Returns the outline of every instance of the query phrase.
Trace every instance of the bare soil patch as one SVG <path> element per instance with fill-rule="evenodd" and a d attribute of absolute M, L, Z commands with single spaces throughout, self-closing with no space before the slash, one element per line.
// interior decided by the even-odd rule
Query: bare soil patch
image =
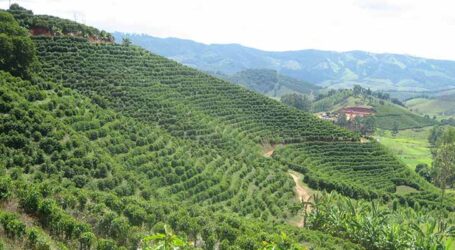
<path fill-rule="evenodd" d="M 293 179 L 295 183 L 296 187 L 295 186 L 295 191 L 297 199 L 301 202 L 307 202 L 311 200 L 312 190 L 311 190 L 307 187 L 303 185 L 302 179 L 302 175 L 299 173 L 293 171 L 289 171 L 289 173 Z M 305 221 L 303 216 L 295 223 L 297 227 L 303 227 Z M 307 207 L 307 212 L 309 208 L 310 209 L 311 208 Z"/>

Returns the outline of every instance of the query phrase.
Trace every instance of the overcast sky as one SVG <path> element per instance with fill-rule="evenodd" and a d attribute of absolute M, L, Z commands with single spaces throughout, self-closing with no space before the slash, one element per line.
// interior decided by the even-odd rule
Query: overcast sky
<path fill-rule="evenodd" d="M 160 37 L 173 37 L 184 38 L 206 43 L 236 43 L 260 49 L 277 51 L 307 49 L 317 49 L 341 51 L 358 50 L 398 53 L 433 58 L 455 60 L 455 0 L 273 0 L 106 0 L 11 0 L 39 14 L 48 14 L 71 19 L 109 31 L 144 33 Z M 0 8 L 8 8 L 8 0 L 0 0 Z"/>

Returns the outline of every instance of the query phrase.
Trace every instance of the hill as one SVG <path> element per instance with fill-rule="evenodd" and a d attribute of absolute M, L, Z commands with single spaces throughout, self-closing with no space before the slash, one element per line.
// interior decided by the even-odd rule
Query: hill
<path fill-rule="evenodd" d="M 443 119 L 453 117 L 455 116 L 455 94 L 447 91 L 437 96 L 424 96 L 410 99 L 405 102 L 407 106 L 415 112 L 422 114 L 426 114 L 432 116 L 436 116 Z"/>
<path fill-rule="evenodd" d="M 331 91 L 330 94 L 324 95 L 313 103 L 313 112 L 335 112 L 346 107 L 368 107 L 374 109 L 374 115 L 377 127 L 383 129 L 392 130 L 394 122 L 397 122 L 399 130 L 400 129 L 421 128 L 438 124 L 435 120 L 420 115 L 410 111 L 407 107 L 396 104 L 400 102 L 393 103 L 389 98 L 379 98 L 370 94 L 355 94 L 353 90 L 348 89 L 348 90 Z"/>
<path fill-rule="evenodd" d="M 455 86 L 455 62 L 451 61 L 435 60 L 395 54 L 377 54 L 361 51 L 339 52 L 308 50 L 277 52 L 263 51 L 234 44 L 212 44 L 208 45 L 178 38 L 159 38 L 145 35 L 113 33 L 118 40 L 125 36 L 129 37 L 134 43 L 154 53 L 173 59 L 186 65 L 206 71 L 231 74 L 248 69 L 273 69 L 284 75 L 323 86 L 330 86 L 334 88 L 350 88 L 357 83 L 366 88 L 386 90 L 390 89 L 399 90 L 427 90 L 444 89 Z"/>
<path fill-rule="evenodd" d="M 263 94 L 267 96 L 279 98 L 283 95 L 292 93 L 305 94 L 315 94 L 322 88 L 307 82 L 299 80 L 279 74 L 277 71 L 265 69 L 247 69 L 249 70 L 244 70 L 231 75 L 219 73 L 210 73 L 213 75 L 233 83 L 238 84 L 259 93 Z"/>
<path fill-rule="evenodd" d="M 144 244 L 144 236 L 155 233 L 169 233 L 163 225 L 168 225 L 193 248 L 214 249 L 261 249 L 264 243 L 292 248 L 355 249 L 370 248 L 371 244 L 399 244 L 384 242 L 382 232 L 377 239 L 347 240 L 331 225 L 323 225 L 331 230 L 326 233 L 320 232 L 316 221 L 304 228 L 291 227 L 287 222 L 303 212 L 301 201 L 295 198 L 295 183 L 288 171 L 292 169 L 301 173 L 312 188 L 338 192 L 356 199 L 377 199 L 383 210 L 388 205 L 381 202 L 394 200 L 395 206 L 423 206 L 429 209 L 441 206 L 453 210 L 453 200 L 441 204 L 438 200 L 438 189 L 410 170 L 376 142 L 360 142 L 358 135 L 251 91 L 133 46 L 99 42 L 85 37 L 59 34 L 34 36 L 33 40 L 39 65 L 30 66 L 30 79 L 12 76 L 8 70 L 0 71 L 0 200 L 0 244 L 10 248 L 63 249 L 136 249 Z M 420 246 L 428 242 L 415 243 L 418 231 L 407 227 L 406 239 L 396 236 L 410 246 Z M 270 157 L 263 157 L 262 147 L 280 145 Z M 413 188 L 414 192 L 405 194 L 398 192 L 402 187 Z M 381 227 L 398 226 L 383 220 Z M 19 21 L 23 16 L 20 11 L 12 11 Z M 437 238 L 438 246 L 445 242 L 445 238 Z M 368 233 L 361 227 L 358 235 Z M 1 38 L 10 36 L 2 31 Z M 424 219 L 418 227 L 428 222 Z"/>

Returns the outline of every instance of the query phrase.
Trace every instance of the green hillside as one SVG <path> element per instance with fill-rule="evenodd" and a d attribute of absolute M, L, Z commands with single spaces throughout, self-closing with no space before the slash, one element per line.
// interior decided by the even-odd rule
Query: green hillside
<path fill-rule="evenodd" d="M 432 116 L 436 116 L 441 119 L 446 118 L 455 117 L 455 94 L 446 94 L 448 95 L 434 96 L 436 97 L 426 98 L 424 97 L 414 98 L 406 101 L 406 105 L 415 112 L 421 114 L 426 114 Z"/>
<path fill-rule="evenodd" d="M 375 115 L 374 115 L 377 127 L 383 129 L 392 130 L 394 122 L 397 122 L 400 129 L 420 128 L 435 125 L 437 122 L 433 120 L 412 112 L 407 108 L 391 102 L 389 99 L 383 99 L 368 94 L 362 95 L 355 95 L 352 90 L 341 90 L 337 91 L 333 91 L 334 93 L 319 99 L 313 103 L 313 112 L 320 112 L 324 111 L 329 112 L 335 112 L 345 107 L 359 106 L 360 107 L 372 107 L 375 111 Z"/>
<path fill-rule="evenodd" d="M 36 56 L 30 55 L 36 64 L 2 65 L 0 73 L 0 249 L 136 249 L 143 247 L 145 235 L 164 233 L 166 224 L 193 249 L 371 249 L 371 245 L 399 247 L 391 235 L 381 230 L 377 238 L 361 240 L 347 238 L 330 228 L 337 225 L 310 224 L 302 229 L 288 223 L 306 211 L 296 196 L 294 179 L 287 173 L 291 169 L 300 172 L 309 186 L 320 190 L 335 191 L 356 199 L 376 199 L 384 208 L 393 200 L 396 206 L 424 207 L 423 213 L 433 219 L 432 210 L 441 207 L 454 211 L 455 207 L 452 195 L 443 203 L 439 203 L 439 190 L 404 166 L 397 158 L 375 142 L 360 142 L 358 135 L 330 123 L 239 86 L 226 82 L 134 46 L 115 44 L 92 39 L 83 34 L 62 33 L 34 36 L 29 48 Z M 401 243 L 409 248 L 422 248 L 431 241 L 442 247 L 449 237 L 437 230 L 432 231 L 426 239 L 415 243 L 420 234 L 417 228 L 426 226 L 427 220 L 413 221 L 415 227 Z M 9 22 L 0 27 L 0 42 L 14 37 L 9 30 L 17 23 L 6 13 L 0 10 L 0 17 Z M 24 27 L 32 30 L 35 26 L 24 25 L 28 19 L 34 20 L 32 13 L 13 5 L 13 14 Z M 60 30 L 67 25 L 78 27 L 74 22 L 40 15 L 40 20 L 51 22 Z M 267 146 L 273 147 L 280 145 L 269 157 L 263 157 L 262 149 Z M 403 187 L 416 189 L 413 193 L 404 194 L 396 191 Z M 368 228 L 357 228 L 358 235 L 369 235 Z M 394 224 L 383 221 L 377 225 L 385 228 Z M 441 209 L 448 219 L 454 215 Z M 393 212 L 398 220 L 404 216 L 398 212 Z M 27 39 L 25 32 L 20 37 Z"/>
<path fill-rule="evenodd" d="M 216 76 L 231 82 L 245 87 L 267 96 L 279 98 L 283 95 L 294 93 L 301 94 L 316 94 L 321 88 L 310 83 L 283 75 L 274 70 L 264 69 L 247 69 L 249 70 L 244 70 L 231 75 L 224 74 L 220 73 L 214 74 Z"/>
<path fill-rule="evenodd" d="M 161 221 L 190 236 L 205 228 L 210 228 L 205 237 L 212 237 L 217 230 L 232 230 L 231 237 L 246 236 L 259 243 L 257 230 L 265 232 L 266 225 L 260 222 L 241 219 L 230 213 L 226 199 L 233 205 L 237 203 L 237 215 L 255 213 L 255 208 L 247 204 L 258 204 L 252 200 L 261 197 L 261 215 L 265 222 L 275 216 L 270 213 L 277 212 L 276 216 L 284 210 L 278 204 L 291 204 L 292 192 L 289 179 L 277 177 L 272 171 L 277 167 L 258 164 L 256 170 L 252 162 L 238 162 L 236 167 L 235 159 L 221 155 L 211 155 L 208 151 L 175 138 L 155 127 L 148 126 L 92 104 L 90 100 L 66 88 L 38 79 L 33 82 L 23 81 L 1 72 L 2 120 L 1 124 L 2 160 L 2 172 L 4 177 L 0 178 L 2 189 L 2 215 L 12 214 L 22 220 L 27 215 L 32 221 L 24 222 L 27 233 L 38 230 L 40 244 L 73 248 L 83 243 L 84 237 L 93 237 L 98 243 L 132 245 L 152 226 Z M 316 232 L 295 231 L 292 227 L 283 226 L 283 230 L 293 233 L 311 241 L 323 237 Z M 252 172 L 258 177 L 262 176 L 267 182 L 253 183 Z M 267 210 L 267 202 L 275 207 Z M 260 189 L 269 194 L 262 197 Z M 227 179 L 222 175 L 230 175 L 235 177 Z M 115 239 L 117 243 L 106 240 L 110 238 Z M 5 183 L 13 183 L 5 189 Z M 316 246 L 325 246 L 315 241 Z M 204 163 L 204 159 L 215 161 Z M 222 192 L 216 195 L 218 187 Z M 335 243 L 341 240 L 329 239 Z M 271 234 L 276 229 L 269 228 Z M 30 225 L 40 226 L 41 230 Z M 19 246 L 14 240 L 11 244 Z"/>
<path fill-rule="evenodd" d="M 430 131 L 432 127 L 427 127 L 425 128 L 400 130 L 398 134 L 394 136 L 390 131 L 378 131 L 374 137 L 382 144 L 388 148 L 392 152 L 401 160 L 411 169 L 415 169 L 416 165 L 424 163 L 425 164 L 431 165 L 432 162 L 431 147 L 430 143 L 428 142 L 428 138 L 430 135 Z"/>

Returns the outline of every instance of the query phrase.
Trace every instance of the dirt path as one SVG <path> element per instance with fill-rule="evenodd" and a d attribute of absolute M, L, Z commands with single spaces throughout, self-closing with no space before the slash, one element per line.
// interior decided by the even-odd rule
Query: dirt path
<path fill-rule="evenodd" d="M 307 201 L 309 200 L 311 196 L 306 187 L 304 186 L 303 185 L 299 176 L 294 172 L 289 172 L 289 173 L 293 179 L 296 185 L 296 194 L 299 201 Z"/>
<path fill-rule="evenodd" d="M 274 149 L 270 149 L 272 150 L 269 150 L 263 153 L 265 154 L 262 154 L 266 157 L 271 157 L 274 151 Z"/>
<path fill-rule="evenodd" d="M 311 195 L 307 187 L 306 187 L 302 184 L 301 175 L 295 172 L 291 171 L 289 171 L 289 173 L 293 179 L 296 185 L 295 191 L 296 193 L 297 199 L 300 201 L 308 201 L 311 199 Z M 297 227 L 303 227 L 304 225 L 304 219 L 302 215 L 302 218 L 296 223 Z"/>

